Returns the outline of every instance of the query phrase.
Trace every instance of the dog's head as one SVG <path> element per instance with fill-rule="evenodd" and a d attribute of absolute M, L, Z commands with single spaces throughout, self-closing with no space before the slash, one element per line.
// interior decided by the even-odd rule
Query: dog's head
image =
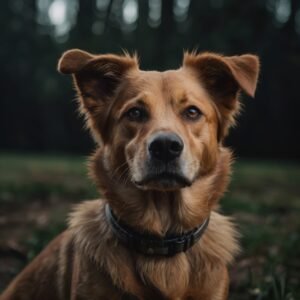
<path fill-rule="evenodd" d="M 136 57 L 111 55 L 93 55 L 80 50 L 70 50 L 63 55 L 59 62 L 59 71 L 66 74 L 72 74 L 80 100 L 82 112 L 86 115 L 88 124 L 96 140 L 101 144 L 103 165 L 108 173 L 117 181 L 123 184 L 124 178 L 139 189 L 164 190 L 173 190 L 189 186 L 200 176 L 210 171 L 216 164 L 220 146 L 229 128 L 234 122 L 234 117 L 239 108 L 238 95 L 241 89 L 250 96 L 254 96 L 258 76 L 259 62 L 257 56 L 247 55 L 227 57 L 215 54 L 185 54 L 181 69 L 162 72 L 140 70 Z"/>

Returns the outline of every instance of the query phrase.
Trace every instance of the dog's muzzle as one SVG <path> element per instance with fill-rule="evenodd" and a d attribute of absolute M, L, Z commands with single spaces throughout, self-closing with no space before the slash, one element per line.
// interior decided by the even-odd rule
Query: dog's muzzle
<path fill-rule="evenodd" d="M 176 133 L 163 131 L 158 131 L 149 138 L 147 145 L 147 158 L 145 162 L 145 171 L 142 178 L 134 183 L 140 188 L 146 189 L 169 190 L 179 189 L 191 185 L 190 180 L 185 175 L 182 170 L 182 154 L 184 147 L 183 140 Z"/>

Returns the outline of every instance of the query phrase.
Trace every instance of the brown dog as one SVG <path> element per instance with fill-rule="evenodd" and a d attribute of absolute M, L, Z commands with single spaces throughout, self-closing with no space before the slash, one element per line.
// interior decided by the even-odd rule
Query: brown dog
<path fill-rule="evenodd" d="M 139 70 L 136 57 L 110 55 L 94 55 L 78 50 L 72 50 L 65 53 L 59 62 L 58 69 L 64 74 L 72 74 L 80 100 L 81 110 L 86 116 L 88 126 L 99 146 L 92 158 L 90 167 L 93 177 L 104 196 L 101 200 L 88 201 L 79 205 L 71 215 L 69 228 L 52 242 L 9 286 L 2 295 L 1 300 L 16 299 L 44 300 L 63 299 L 186 299 L 219 300 L 227 299 L 228 289 L 228 276 L 227 267 L 239 249 L 236 240 L 237 234 L 230 220 L 216 212 L 218 201 L 227 187 L 232 153 L 221 145 L 239 109 L 238 97 L 240 89 L 253 97 L 256 88 L 259 66 L 258 57 L 251 55 L 227 57 L 214 54 L 185 54 L 182 67 L 177 70 L 161 72 Z"/>

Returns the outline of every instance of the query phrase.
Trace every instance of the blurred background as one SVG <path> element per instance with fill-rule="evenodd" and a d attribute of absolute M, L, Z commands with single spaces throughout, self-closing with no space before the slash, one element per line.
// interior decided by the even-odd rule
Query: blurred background
<path fill-rule="evenodd" d="M 244 249 L 232 271 L 231 299 L 262 299 L 283 300 L 300 299 L 300 171 L 299 96 L 300 74 L 300 0 L 253 0 L 249 1 L 227 0 L 22 0 L 5 0 L 0 3 L 1 42 L 0 51 L 0 91 L 0 292 L 10 280 L 56 234 L 66 227 L 65 218 L 72 204 L 81 200 L 98 196 L 94 186 L 87 178 L 85 165 L 86 157 L 94 148 L 94 144 L 85 130 L 76 110 L 75 94 L 69 77 L 60 75 L 56 70 L 57 61 L 64 51 L 71 48 L 80 48 L 95 53 L 122 53 L 124 48 L 131 52 L 136 51 L 140 57 L 141 68 L 162 70 L 181 66 L 183 50 L 213 51 L 229 55 L 252 53 L 260 55 L 262 66 L 261 73 L 255 100 L 243 96 L 243 111 L 236 126 L 225 143 L 234 149 L 238 161 L 235 165 L 232 183 L 228 192 L 222 202 L 223 212 L 235 216 L 242 232 L 241 242 Z"/>

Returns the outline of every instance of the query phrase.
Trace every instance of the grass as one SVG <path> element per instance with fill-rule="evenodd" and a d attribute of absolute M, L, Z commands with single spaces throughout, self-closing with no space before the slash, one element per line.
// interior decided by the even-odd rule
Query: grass
<path fill-rule="evenodd" d="M 243 251 L 237 261 L 231 269 L 231 288 L 230 299 L 237 300 L 293 300 L 300 299 L 300 189 L 300 165 L 295 163 L 279 162 L 247 161 L 243 160 L 235 164 L 232 181 L 229 190 L 221 202 L 222 210 L 225 214 L 234 216 L 242 234 L 241 240 Z M 98 193 L 87 177 L 84 157 L 45 156 L 0 154 L 0 246 L 13 247 L 26 255 L 27 259 L 32 259 L 56 234 L 65 228 L 65 221 L 67 213 L 73 203 L 86 199 L 97 197 Z M 0 283 L 3 271 L 0 266 Z"/>
<path fill-rule="evenodd" d="M 14 155 L 2 154 L 0 157 L 0 195 L 1 203 L 10 202 L 17 202 L 22 204 L 25 200 L 36 198 L 48 198 L 52 196 L 56 196 L 73 197 L 77 199 L 84 197 L 93 197 L 95 194 L 95 189 L 87 177 L 86 165 L 84 157 L 45 156 L 25 155 Z"/>
<path fill-rule="evenodd" d="M 239 279 L 234 282 L 232 299 L 254 299 L 259 300 L 268 299 L 277 300 L 282 299 L 291 300 L 300 298 L 299 282 L 300 260 L 300 185 L 300 168 L 297 164 L 277 162 L 242 161 L 234 165 L 234 174 L 231 185 L 230 190 L 222 200 L 223 211 L 227 214 L 234 215 L 242 233 L 242 240 L 243 252 L 237 265 L 236 275 Z"/>

